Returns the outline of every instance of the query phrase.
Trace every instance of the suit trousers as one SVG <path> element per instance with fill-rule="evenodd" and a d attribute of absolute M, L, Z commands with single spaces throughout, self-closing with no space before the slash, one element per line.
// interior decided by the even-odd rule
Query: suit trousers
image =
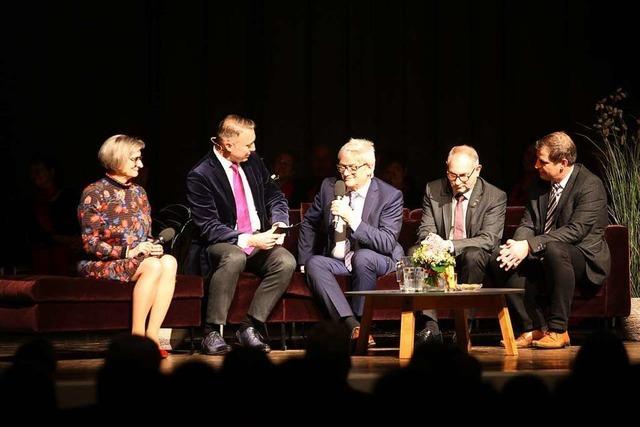
<path fill-rule="evenodd" d="M 456 256 L 456 267 L 459 283 L 482 283 L 485 276 L 491 254 L 486 250 L 476 247 L 466 247 L 460 254 Z"/>
<path fill-rule="evenodd" d="M 321 302 L 323 307 L 332 319 L 336 320 L 353 315 L 361 316 L 363 311 L 364 297 L 353 297 L 350 306 L 334 275 L 352 275 L 351 290 L 356 291 L 372 290 L 376 288 L 376 278 L 395 270 L 395 264 L 392 258 L 378 253 L 369 249 L 359 249 L 354 252 L 352 259 L 352 272 L 348 271 L 343 260 L 317 255 L 313 256 L 306 261 L 305 268 L 308 282 L 313 293 Z"/>
<path fill-rule="evenodd" d="M 549 242 L 544 252 L 538 256 L 528 256 L 516 269 L 505 271 L 499 267 L 498 257 L 500 248 L 496 249 L 491 257 L 491 268 L 498 282 L 503 284 L 507 287 L 525 289 L 524 297 L 520 295 L 512 295 L 508 296 L 509 305 L 515 312 L 522 322 L 523 330 L 528 331 L 545 327 L 558 332 L 563 332 L 567 330 L 573 296 L 576 285 L 589 286 L 595 286 L 588 281 L 586 273 L 586 259 L 580 250 L 573 245 L 561 242 Z"/>
<path fill-rule="evenodd" d="M 207 324 L 226 324 L 228 312 L 232 302 L 240 273 L 244 271 L 251 272 L 263 278 L 252 300 L 247 314 L 261 322 L 265 322 L 276 304 L 289 285 L 291 278 L 296 267 L 296 261 L 292 254 L 280 245 L 268 250 L 255 249 L 248 257 L 237 245 L 226 243 L 218 243 L 207 246 L 207 253 L 212 265 L 212 273 L 209 279 L 205 320 Z"/>

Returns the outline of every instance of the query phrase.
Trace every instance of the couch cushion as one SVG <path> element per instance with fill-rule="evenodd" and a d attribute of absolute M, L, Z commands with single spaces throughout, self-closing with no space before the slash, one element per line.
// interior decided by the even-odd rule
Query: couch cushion
<path fill-rule="evenodd" d="M 29 303 L 63 301 L 131 301 L 133 282 L 125 283 L 114 281 L 77 277 L 57 276 L 46 276 L 34 275 L 32 276 L 10 276 L 0 277 L 0 301 L 7 303 Z M 202 278 L 196 276 L 177 275 L 174 299 L 197 298 L 202 298 L 203 294 Z"/>
<path fill-rule="evenodd" d="M 306 282 L 305 275 L 299 272 L 294 272 L 291 282 L 285 293 L 286 296 L 307 297 L 311 298 L 313 296 L 311 290 Z M 348 289 L 349 281 L 349 276 L 336 276 L 336 280 L 344 292 Z"/>
<path fill-rule="evenodd" d="M 133 283 L 127 283 L 74 277 L 54 276 L 0 276 L 0 331 L 23 332 L 90 331 L 129 329 L 131 324 L 131 302 Z M 197 276 L 188 276 L 178 275 L 173 302 L 162 325 L 166 327 L 191 327 L 200 325 L 203 290 L 202 279 Z"/>

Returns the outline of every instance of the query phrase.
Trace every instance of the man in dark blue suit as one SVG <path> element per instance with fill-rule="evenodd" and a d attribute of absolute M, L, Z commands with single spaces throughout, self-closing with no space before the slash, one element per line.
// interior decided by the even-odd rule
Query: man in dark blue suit
<path fill-rule="evenodd" d="M 220 123 L 216 137 L 212 138 L 213 148 L 189 173 L 187 179 L 187 198 L 194 222 L 200 229 L 199 243 L 202 249 L 200 256 L 202 275 L 209 278 L 204 337 L 201 348 L 205 354 L 223 354 L 231 350 L 218 331 L 225 324 L 240 273 L 246 270 L 262 276 L 263 280 L 257 289 L 246 316 L 236 333 L 238 344 L 268 352 L 270 348 L 260 333 L 268 316 L 287 287 L 296 266 L 295 258 L 282 245 L 284 234 L 275 234 L 276 226 L 288 224 L 288 206 L 285 197 L 270 178 L 270 174 L 262 161 L 255 153 L 255 125 L 253 121 L 234 115 L 229 115 Z"/>
<path fill-rule="evenodd" d="M 375 154 L 372 142 L 360 139 L 352 139 L 341 148 L 338 155 L 338 172 L 342 175 L 347 192 L 341 200 L 335 200 L 336 178 L 325 178 L 311 208 L 307 211 L 301 226 L 298 247 L 298 262 L 305 273 L 311 289 L 333 320 L 344 322 L 351 332 L 351 337 L 355 339 L 359 333 L 359 322 L 357 317 L 363 314 L 363 298 L 353 298 L 350 305 L 333 275 L 351 275 L 352 290 L 370 290 L 375 288 L 377 277 L 394 271 L 396 263 L 404 253 L 397 239 L 402 225 L 403 195 L 400 191 L 373 176 L 375 164 Z"/>

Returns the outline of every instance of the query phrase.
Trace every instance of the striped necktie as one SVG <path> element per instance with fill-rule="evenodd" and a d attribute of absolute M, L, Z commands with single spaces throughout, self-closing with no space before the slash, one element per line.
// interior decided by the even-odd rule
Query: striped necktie
<path fill-rule="evenodd" d="M 553 183 L 551 191 L 547 211 L 545 224 L 544 229 L 544 235 L 550 232 L 554 223 L 554 218 L 556 210 L 563 188 L 559 183 Z"/>

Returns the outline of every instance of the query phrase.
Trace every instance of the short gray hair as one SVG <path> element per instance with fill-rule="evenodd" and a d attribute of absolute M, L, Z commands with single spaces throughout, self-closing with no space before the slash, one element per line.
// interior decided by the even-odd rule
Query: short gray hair
<path fill-rule="evenodd" d="M 371 168 L 374 169 L 376 160 L 375 155 L 375 151 L 373 142 L 366 139 L 358 139 L 352 138 L 341 147 L 338 153 L 339 158 L 342 153 L 348 152 L 354 155 L 358 160 L 370 165 Z"/>
<path fill-rule="evenodd" d="M 474 166 L 479 166 L 479 156 L 476 150 L 472 147 L 468 145 L 460 145 L 458 146 L 454 146 L 450 151 L 447 158 L 447 164 L 449 164 L 452 157 L 457 154 L 463 154 L 467 156 L 474 162 Z"/>

